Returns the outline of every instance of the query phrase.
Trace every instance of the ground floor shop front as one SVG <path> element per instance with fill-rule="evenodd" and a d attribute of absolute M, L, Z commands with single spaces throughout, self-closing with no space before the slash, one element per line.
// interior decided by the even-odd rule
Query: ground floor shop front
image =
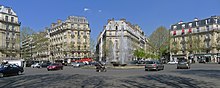
<path fill-rule="evenodd" d="M 201 62 L 210 63 L 215 63 L 220 62 L 220 53 L 208 53 L 206 54 L 187 54 L 189 55 L 185 54 L 179 54 L 171 55 L 170 61 L 177 61 L 181 59 L 186 59 L 192 63 L 197 63 Z"/>

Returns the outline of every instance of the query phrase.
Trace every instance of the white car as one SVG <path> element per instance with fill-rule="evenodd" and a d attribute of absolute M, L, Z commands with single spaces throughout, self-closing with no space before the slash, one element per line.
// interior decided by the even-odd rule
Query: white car
<path fill-rule="evenodd" d="M 176 61 L 172 61 L 168 62 L 168 64 L 178 64 L 178 62 Z"/>
<path fill-rule="evenodd" d="M 73 62 L 70 64 L 74 67 L 80 67 L 86 65 L 84 63 L 78 62 Z"/>
<path fill-rule="evenodd" d="M 32 64 L 31 67 L 34 68 L 41 68 L 41 65 L 38 63 L 34 63 L 36 64 Z"/>

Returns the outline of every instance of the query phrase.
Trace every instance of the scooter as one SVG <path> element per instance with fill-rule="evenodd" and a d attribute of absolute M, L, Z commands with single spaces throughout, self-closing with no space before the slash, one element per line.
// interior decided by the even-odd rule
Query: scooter
<path fill-rule="evenodd" d="M 107 72 L 106 68 L 104 67 L 106 66 L 96 66 L 96 72 Z"/>

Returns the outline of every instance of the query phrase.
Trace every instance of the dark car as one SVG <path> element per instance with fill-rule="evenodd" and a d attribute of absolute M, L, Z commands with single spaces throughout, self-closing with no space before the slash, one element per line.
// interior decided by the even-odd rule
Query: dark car
<path fill-rule="evenodd" d="M 47 69 L 48 71 L 53 70 L 63 70 L 63 66 L 62 63 L 54 63 L 50 64 L 48 67 L 47 65 Z"/>
<path fill-rule="evenodd" d="M 190 63 L 186 60 L 180 60 L 182 61 L 178 61 L 177 68 L 178 69 L 184 68 L 189 69 L 190 69 Z"/>
<path fill-rule="evenodd" d="M 48 62 L 46 63 L 42 63 L 40 64 L 42 68 L 45 68 L 51 64 L 52 63 Z"/>
<path fill-rule="evenodd" d="M 152 60 L 154 61 L 146 61 L 145 64 L 145 71 L 154 70 L 158 71 L 159 70 L 163 70 L 164 69 L 164 65 L 160 62 L 155 60 L 156 61 Z"/>
<path fill-rule="evenodd" d="M 4 65 L 0 65 L 0 77 L 2 77 L 12 75 L 18 75 L 23 73 L 24 71 L 23 67 L 17 66 L 19 65 L 11 64 L 8 64 Z"/>
<path fill-rule="evenodd" d="M 199 63 L 206 63 L 206 60 L 201 59 L 200 61 L 199 59 Z"/>

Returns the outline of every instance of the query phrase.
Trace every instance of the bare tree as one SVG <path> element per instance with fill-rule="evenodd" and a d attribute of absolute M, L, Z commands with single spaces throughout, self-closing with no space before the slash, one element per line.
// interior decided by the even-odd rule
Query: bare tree
<path fill-rule="evenodd" d="M 161 54 L 164 53 L 168 51 L 169 47 L 169 31 L 164 27 L 162 26 L 158 28 L 157 27 L 156 31 L 155 31 L 151 34 L 149 38 L 149 42 L 152 47 L 154 51 L 155 53 L 156 51 L 159 55 L 159 56 L 163 55 Z"/>

